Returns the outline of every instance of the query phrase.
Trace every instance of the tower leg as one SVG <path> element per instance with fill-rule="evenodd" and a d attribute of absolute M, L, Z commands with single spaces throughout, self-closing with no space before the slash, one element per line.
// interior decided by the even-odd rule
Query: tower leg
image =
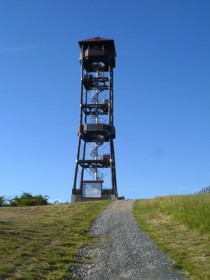
<path fill-rule="evenodd" d="M 110 142 L 110 161 L 111 173 L 112 189 L 112 194 L 117 196 L 117 190 L 116 175 L 115 160 L 114 149 L 113 140 L 111 137 Z"/>
<path fill-rule="evenodd" d="M 83 181 L 84 175 L 84 167 L 82 167 L 81 176 L 80 185 L 80 189 L 82 189 L 81 182 Z M 86 146 L 86 142 L 84 142 L 83 151 L 82 159 L 85 160 Z"/>
<path fill-rule="evenodd" d="M 78 149 L 77 153 L 76 164 L 75 170 L 74 181 L 72 192 L 72 194 L 76 194 L 77 176 L 78 178 L 78 165 L 79 165 L 78 163 L 80 154 L 81 138 L 80 136 L 79 139 Z"/>

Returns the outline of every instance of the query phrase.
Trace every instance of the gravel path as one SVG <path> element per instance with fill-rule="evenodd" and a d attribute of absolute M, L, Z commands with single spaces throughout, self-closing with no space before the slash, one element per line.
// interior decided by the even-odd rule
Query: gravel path
<path fill-rule="evenodd" d="M 81 267 L 74 271 L 74 279 L 89 280 L 107 280 L 118 279 L 141 280 L 166 280 L 185 279 L 181 272 L 172 268 L 173 263 L 165 254 L 158 249 L 152 240 L 144 233 L 140 231 L 132 215 L 133 201 L 116 201 L 109 206 L 96 220 L 91 233 L 98 235 L 100 238 L 100 243 L 98 248 L 91 250 L 86 248 L 81 251 L 82 256 L 89 256 L 93 257 L 93 263 Z"/>

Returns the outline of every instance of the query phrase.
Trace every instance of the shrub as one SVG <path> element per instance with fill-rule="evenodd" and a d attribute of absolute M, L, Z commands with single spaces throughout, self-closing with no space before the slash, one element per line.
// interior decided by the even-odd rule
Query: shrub
<path fill-rule="evenodd" d="M 8 205 L 7 204 L 7 198 L 6 200 L 5 196 L 0 196 L 0 207 Z"/>
<path fill-rule="evenodd" d="M 39 195 L 33 196 L 32 194 L 25 192 L 20 196 L 15 196 L 14 198 L 10 199 L 10 206 L 32 206 L 43 205 L 47 205 L 49 204 L 48 199 L 50 197 L 46 196 Z"/>

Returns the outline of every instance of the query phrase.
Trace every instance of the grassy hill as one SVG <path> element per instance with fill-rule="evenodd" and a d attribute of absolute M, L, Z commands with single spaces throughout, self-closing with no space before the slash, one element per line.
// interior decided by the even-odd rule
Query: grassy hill
<path fill-rule="evenodd" d="M 71 279 L 71 267 L 78 264 L 79 260 L 77 255 L 80 247 L 89 246 L 94 246 L 97 240 L 88 233 L 93 221 L 108 205 L 111 201 L 98 201 L 73 204 L 53 205 L 25 207 L 0 207 L 0 279 Z M 170 255 L 175 262 L 174 266 L 182 269 L 190 275 L 191 279 L 210 279 L 210 194 L 199 195 L 158 197 L 153 199 L 136 200 L 133 211 L 135 217 L 141 229 L 147 232 L 163 251 Z"/>
<path fill-rule="evenodd" d="M 103 201 L 99 202 L 91 202 L 72 204 L 56 205 L 25 207 L 0 207 L 0 279 L 70 279 L 71 272 L 70 267 L 79 261 L 77 255 L 79 248 L 88 245 L 93 238 L 88 232 L 94 219 L 103 211 L 110 202 L 108 201 Z"/>
<path fill-rule="evenodd" d="M 182 269 L 190 274 L 191 279 L 201 280 L 210 279 L 210 194 L 198 194 L 200 195 L 178 196 L 158 197 L 154 199 L 142 200 L 135 201 L 134 210 L 134 215 L 141 229 L 147 232 L 153 240 L 155 240 L 161 249 L 171 256 L 171 257 L 175 262 L 175 266 Z"/>

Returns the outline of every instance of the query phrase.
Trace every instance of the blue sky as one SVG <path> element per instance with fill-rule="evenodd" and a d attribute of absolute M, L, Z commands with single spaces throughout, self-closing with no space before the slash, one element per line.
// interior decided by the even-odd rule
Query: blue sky
<path fill-rule="evenodd" d="M 161 195 L 193 193 L 210 184 L 210 128 L 209 124 L 210 112 L 210 0 L 180 0 L 133 0 L 127 1 L 109 0 L 105 1 L 35 0 L 0 0 L 0 185 L 0 195 L 12 196 L 19 195 L 24 191 L 36 194 L 49 195 L 50 200 L 69 201 L 73 182 L 77 145 L 77 129 L 79 121 L 80 71 L 78 41 L 97 36 L 114 39 L 117 53 L 117 62 L 114 74 L 115 125 L 117 134 L 115 146 L 118 187 L 119 194 L 131 199 L 136 198 L 147 198 Z"/>

